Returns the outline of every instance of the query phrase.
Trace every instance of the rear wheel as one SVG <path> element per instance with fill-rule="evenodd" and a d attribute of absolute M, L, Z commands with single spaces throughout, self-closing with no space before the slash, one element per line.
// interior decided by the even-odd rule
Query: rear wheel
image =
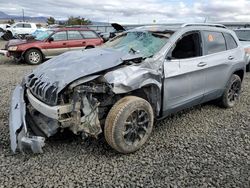
<path fill-rule="evenodd" d="M 228 108 L 232 108 L 236 103 L 239 99 L 241 90 L 241 80 L 239 76 L 234 74 L 233 74 L 230 79 L 226 88 L 223 95 L 220 100 L 222 107 Z"/>
<path fill-rule="evenodd" d="M 246 72 L 250 72 L 250 61 L 246 67 Z"/>
<path fill-rule="evenodd" d="M 129 96 L 123 98 L 116 103 L 112 108 L 109 113 L 106 119 L 104 131 L 105 137 L 106 140 L 111 147 L 121 153 L 130 153 L 135 151 L 139 149 L 147 140 L 152 131 L 154 117 L 152 108 L 150 104 L 145 100 L 141 98 L 133 96 Z"/>
<path fill-rule="evenodd" d="M 42 53 L 39 50 L 35 49 L 31 49 L 29 50 L 25 53 L 24 58 L 27 63 L 31 65 L 36 65 L 42 63 L 43 59 Z"/>

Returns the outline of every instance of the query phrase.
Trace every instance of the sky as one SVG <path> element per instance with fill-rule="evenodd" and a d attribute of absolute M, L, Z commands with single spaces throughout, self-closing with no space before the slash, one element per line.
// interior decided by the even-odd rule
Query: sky
<path fill-rule="evenodd" d="M 70 16 L 80 16 L 92 21 L 113 22 L 128 24 L 163 23 L 172 23 L 177 22 L 181 23 L 186 22 L 204 22 L 205 19 L 210 22 L 219 21 L 250 21 L 250 0 L 174 0 L 0 0 L 0 11 L 14 15 L 22 15 L 22 10 L 23 8 L 26 16 L 52 16 L 57 19 L 66 19 Z"/>

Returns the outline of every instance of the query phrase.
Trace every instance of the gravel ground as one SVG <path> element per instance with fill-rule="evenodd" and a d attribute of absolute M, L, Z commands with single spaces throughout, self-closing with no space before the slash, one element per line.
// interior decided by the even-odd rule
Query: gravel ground
<path fill-rule="evenodd" d="M 121 155 L 112 150 L 105 142 L 103 137 L 98 140 L 92 139 L 84 142 L 78 137 L 70 135 L 58 136 L 47 141 L 44 149 L 44 153 L 39 155 L 31 154 L 26 155 L 18 154 L 14 156 L 10 155 L 9 142 L 8 120 L 9 102 L 10 94 L 16 84 L 20 82 L 23 75 L 32 70 L 34 66 L 14 64 L 9 60 L 0 58 L 0 139 L 0 187 L 15 187 L 19 186 L 24 187 L 228 187 L 250 187 L 250 78 L 250 74 L 247 75 L 244 84 L 244 90 L 242 94 L 241 101 L 234 109 L 222 109 L 213 104 L 207 104 L 183 111 L 164 120 L 156 122 L 152 135 L 146 145 L 136 153 L 128 155 Z"/>

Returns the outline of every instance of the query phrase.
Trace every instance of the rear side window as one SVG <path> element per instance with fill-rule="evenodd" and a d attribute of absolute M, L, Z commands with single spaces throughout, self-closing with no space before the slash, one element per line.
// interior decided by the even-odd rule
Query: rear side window
<path fill-rule="evenodd" d="M 224 51 L 226 51 L 226 45 L 224 37 L 222 33 L 218 32 L 208 31 L 204 31 L 203 33 L 204 37 L 205 53 L 207 55 Z"/>
<path fill-rule="evenodd" d="M 68 40 L 76 40 L 83 39 L 82 35 L 77 31 L 68 31 Z"/>
<path fill-rule="evenodd" d="M 237 48 L 237 44 L 235 40 L 234 39 L 231 34 L 225 33 L 224 34 L 224 35 L 226 42 L 227 49 L 230 50 L 236 48 Z"/>
<path fill-rule="evenodd" d="M 31 25 L 29 24 L 24 24 L 24 26 L 23 24 L 24 28 L 31 28 Z"/>
<path fill-rule="evenodd" d="M 96 35 L 97 34 L 92 31 L 80 31 L 84 38 L 90 39 L 93 38 L 98 38 L 98 36 Z"/>

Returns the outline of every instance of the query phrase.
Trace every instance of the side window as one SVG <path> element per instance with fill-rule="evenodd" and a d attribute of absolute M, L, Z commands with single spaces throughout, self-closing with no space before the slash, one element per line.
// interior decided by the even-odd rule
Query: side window
<path fill-rule="evenodd" d="M 77 31 L 68 31 L 68 40 L 76 40 L 83 39 L 82 35 Z"/>
<path fill-rule="evenodd" d="M 54 41 L 58 41 L 67 40 L 67 35 L 66 31 L 63 31 L 55 33 L 52 37 L 53 37 Z"/>
<path fill-rule="evenodd" d="M 237 44 L 235 40 L 234 39 L 231 34 L 225 33 L 224 32 L 224 36 L 226 41 L 226 45 L 228 50 L 232 49 L 237 48 Z"/>
<path fill-rule="evenodd" d="M 24 28 L 31 28 L 31 25 L 29 24 L 23 24 Z"/>
<path fill-rule="evenodd" d="M 97 34 L 92 31 L 80 31 L 84 38 L 89 39 L 94 38 L 98 38 L 98 36 L 96 35 Z"/>
<path fill-rule="evenodd" d="M 224 37 L 222 33 L 218 32 L 208 31 L 204 31 L 203 34 L 204 34 L 204 38 L 205 42 L 204 41 L 205 49 L 205 54 L 207 55 L 219 52 L 226 51 L 226 45 Z"/>
<path fill-rule="evenodd" d="M 16 28 L 23 28 L 24 27 L 23 24 L 20 23 L 16 25 Z"/>
<path fill-rule="evenodd" d="M 176 44 L 175 48 L 172 50 L 172 54 L 168 55 L 172 59 L 177 59 L 192 58 L 196 57 L 201 56 L 202 52 L 201 47 L 201 43 L 200 36 L 199 32 L 195 32 L 193 33 L 187 34 L 180 39 Z"/>

